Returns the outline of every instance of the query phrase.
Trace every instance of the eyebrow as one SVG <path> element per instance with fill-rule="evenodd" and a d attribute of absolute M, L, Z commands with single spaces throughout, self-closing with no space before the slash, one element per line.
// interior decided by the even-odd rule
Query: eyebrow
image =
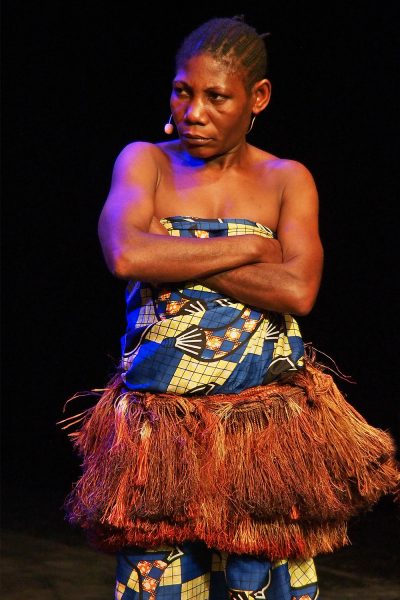
<path fill-rule="evenodd" d="M 219 92 L 223 94 L 227 94 L 229 91 L 228 89 L 220 85 L 216 84 L 217 85 L 207 87 L 204 91 L 207 92 L 213 91 L 215 92 Z M 171 84 L 179 84 L 183 85 L 191 90 L 193 89 L 191 85 L 189 85 L 186 81 L 178 79 L 174 79 Z"/>

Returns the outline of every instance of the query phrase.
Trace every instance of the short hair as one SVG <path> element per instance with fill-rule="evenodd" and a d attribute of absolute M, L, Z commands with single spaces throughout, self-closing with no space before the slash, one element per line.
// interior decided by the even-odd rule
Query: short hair
<path fill-rule="evenodd" d="M 229 18 L 214 18 L 204 23 L 190 33 L 183 41 L 176 55 L 176 69 L 180 68 L 191 58 L 203 53 L 210 53 L 218 60 L 225 63 L 234 71 L 243 70 L 244 82 L 247 89 L 251 89 L 252 85 L 266 76 L 267 66 L 267 52 L 264 38 L 270 34 L 258 34 L 256 30 L 244 21 L 244 17 L 242 15 Z"/>

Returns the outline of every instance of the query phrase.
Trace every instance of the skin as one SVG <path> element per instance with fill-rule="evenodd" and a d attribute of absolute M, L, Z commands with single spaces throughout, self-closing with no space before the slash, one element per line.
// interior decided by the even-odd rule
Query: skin
<path fill-rule="evenodd" d="M 313 177 L 306 167 L 299 162 L 282 159 L 247 143 L 246 136 L 252 116 L 264 110 L 270 100 L 271 86 L 267 79 L 259 80 L 248 92 L 242 70 L 232 71 L 207 52 L 191 59 L 179 69 L 174 80 L 170 103 L 173 117 L 178 133 L 178 139 L 157 144 L 137 142 L 128 145 L 120 154 L 115 163 L 110 191 L 99 219 L 99 236 L 106 262 L 111 272 L 117 277 L 158 283 L 200 280 L 209 287 L 245 303 L 262 309 L 304 315 L 312 309 L 319 290 L 323 261 L 323 252 L 318 230 L 318 195 Z M 269 240 L 256 235 L 247 235 L 207 239 L 174 238 L 168 235 L 158 220 L 177 215 L 211 218 L 245 218 L 265 225 L 277 232 L 277 240 Z"/>

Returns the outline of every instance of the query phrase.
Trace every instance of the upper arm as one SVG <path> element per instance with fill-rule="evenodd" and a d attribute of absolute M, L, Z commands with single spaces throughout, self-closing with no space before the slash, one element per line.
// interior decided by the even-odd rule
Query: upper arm
<path fill-rule="evenodd" d="M 285 179 L 277 234 L 282 248 L 283 262 L 298 281 L 304 295 L 307 299 L 305 304 L 313 305 L 319 289 L 323 264 L 323 250 L 319 234 L 319 225 L 318 221 L 319 207 L 318 193 L 313 176 L 305 166 L 295 161 L 286 161 L 285 172 Z"/>
<path fill-rule="evenodd" d="M 111 184 L 109 193 L 100 215 L 98 226 L 99 237 L 107 263 L 111 263 L 114 255 L 118 253 L 125 242 L 138 230 L 147 232 L 154 212 L 154 199 L 158 178 L 158 169 L 154 145 L 143 142 L 134 142 L 124 148 L 117 158 L 114 165 Z"/>

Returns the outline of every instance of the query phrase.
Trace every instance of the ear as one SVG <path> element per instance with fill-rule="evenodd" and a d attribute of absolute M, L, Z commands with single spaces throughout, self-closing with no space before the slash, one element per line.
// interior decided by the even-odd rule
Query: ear
<path fill-rule="evenodd" d="M 267 79 L 262 79 L 254 84 L 252 89 L 253 103 L 252 112 L 256 115 L 263 111 L 269 103 L 271 95 L 271 82 Z"/>

